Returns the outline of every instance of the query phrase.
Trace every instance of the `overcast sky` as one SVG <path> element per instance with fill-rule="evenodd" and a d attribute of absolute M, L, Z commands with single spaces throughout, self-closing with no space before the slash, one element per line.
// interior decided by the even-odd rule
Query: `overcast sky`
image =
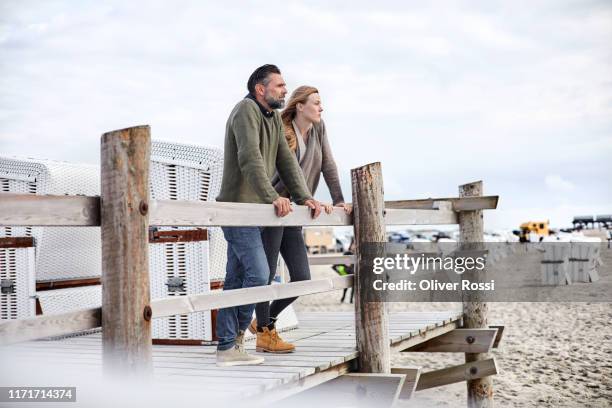
<path fill-rule="evenodd" d="M 139 124 L 150 124 L 153 138 L 222 147 L 226 118 L 233 107 L 246 93 L 246 80 L 254 68 L 268 62 L 280 66 L 290 91 L 303 84 L 318 86 L 325 110 L 323 114 L 341 175 L 345 197 L 350 197 L 350 168 L 376 161 L 382 161 L 386 200 L 457 195 L 457 185 L 482 178 L 486 193 L 501 195 L 499 210 L 486 212 L 487 228 L 516 228 L 521 221 L 550 219 L 553 226 L 569 226 L 574 215 L 612 213 L 612 1 L 441 2 L 338 2 L 316 1 L 300 2 L 106 1 L 0 1 L 0 154 L 90 163 L 99 163 L 99 137 L 103 132 Z M 319 199 L 330 199 L 324 185 L 320 186 Z"/>

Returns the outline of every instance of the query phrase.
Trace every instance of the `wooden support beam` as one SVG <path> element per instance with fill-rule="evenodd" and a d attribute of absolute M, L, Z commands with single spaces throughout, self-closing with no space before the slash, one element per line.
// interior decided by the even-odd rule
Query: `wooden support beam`
<path fill-rule="evenodd" d="M 216 291 L 211 293 L 169 297 L 151 301 L 152 314 L 154 318 L 236 306 L 299 296 L 353 287 L 353 275 L 346 276 L 315 280 L 293 282 L 279 285 L 272 285 L 221 291 Z"/>
<path fill-rule="evenodd" d="M 460 249 L 465 250 L 481 250 L 484 246 L 484 227 L 482 210 L 459 211 Z M 464 328 L 471 329 L 488 328 L 488 304 L 482 301 L 478 292 L 464 292 L 463 296 Z M 493 393 L 492 378 L 485 376 L 467 379 L 467 399 L 469 408 L 493 408 Z M 459 186 L 459 197 L 479 197 L 483 195 L 482 181 L 478 181 Z M 466 272 L 461 278 L 474 282 L 486 282 L 486 269 L 481 271 L 475 270 Z M 465 353 L 465 363 L 473 363 L 490 358 L 485 353 Z"/>
<path fill-rule="evenodd" d="M 420 377 L 420 367 L 405 367 L 397 366 L 391 368 L 391 374 L 401 374 L 405 375 L 404 383 L 399 395 L 399 399 L 410 399 L 416 390 L 417 385 Z"/>
<path fill-rule="evenodd" d="M 453 211 L 470 211 L 477 210 L 496 209 L 498 204 L 499 196 L 483 196 L 479 197 L 455 197 L 408 200 L 386 201 L 384 206 L 388 209 L 434 209 L 434 202 L 445 201 L 451 202 Z"/>
<path fill-rule="evenodd" d="M 103 356 L 105 371 L 125 375 L 139 375 L 152 373 L 151 319 L 148 247 L 150 127 L 145 125 L 105 133 L 101 139 L 101 182 L 102 296 Z"/>
<path fill-rule="evenodd" d="M 429 327 L 425 330 L 420 331 L 419 336 L 411 336 L 401 340 L 395 343 L 391 344 L 392 351 L 400 352 L 415 345 L 436 337 L 453 330 L 459 328 L 461 325 L 461 320 L 454 320 L 443 324 L 443 325 L 436 327 Z"/>
<path fill-rule="evenodd" d="M 0 226 L 100 226 L 100 197 L 76 196 L 35 195 L 29 194 L 0 193 Z"/>
<path fill-rule="evenodd" d="M 0 323 L 0 346 L 54 336 L 58 336 L 85 330 L 94 329 L 101 326 L 101 308 L 94 308 L 54 315 L 45 315 L 31 318 L 15 320 L 11 320 Z"/>
<path fill-rule="evenodd" d="M 495 359 L 491 358 L 489 359 L 476 361 L 457 366 L 450 367 L 425 373 L 421 373 L 416 389 L 417 391 L 464 381 L 472 381 L 494 375 L 498 373 Z"/>
<path fill-rule="evenodd" d="M 503 325 L 489 325 L 489 328 L 494 329 L 498 330 L 497 331 L 493 344 L 492 348 L 498 348 L 499 345 L 503 337 L 504 330 L 505 326 Z"/>
<path fill-rule="evenodd" d="M 407 349 L 403 352 L 452 352 L 475 353 L 485 353 L 490 351 L 493 346 L 497 333 L 497 329 L 456 329 L 437 337 L 436 337 Z"/>
<path fill-rule="evenodd" d="M 435 210 L 416 209 L 386 209 L 384 219 L 386 225 L 452 225 L 458 223 L 457 213 L 448 207 L 443 209 Z"/>
<path fill-rule="evenodd" d="M 330 255 L 309 255 L 308 260 L 310 265 L 330 265 L 341 264 L 350 265 L 354 264 L 354 259 L 355 259 L 354 255 L 345 255 L 334 254 Z"/>
<path fill-rule="evenodd" d="M 384 256 L 383 244 L 387 242 L 385 229 L 383 185 L 381 164 L 377 162 L 351 170 L 354 217 L 354 233 L 356 245 L 355 286 L 356 337 L 358 355 L 359 371 L 363 373 L 390 373 L 390 347 L 388 318 L 385 303 L 381 300 L 374 302 L 366 302 L 366 291 L 373 291 L 372 282 L 376 277 L 370 268 L 366 265 L 365 258 L 366 245 L 373 243 L 381 243 L 380 248 L 381 256 Z"/>

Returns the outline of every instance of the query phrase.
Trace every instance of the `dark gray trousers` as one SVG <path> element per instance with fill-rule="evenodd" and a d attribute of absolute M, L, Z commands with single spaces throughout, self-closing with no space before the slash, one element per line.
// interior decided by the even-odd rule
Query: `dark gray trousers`
<path fill-rule="evenodd" d="M 264 227 L 262 233 L 262 241 L 266 255 L 270 271 L 268 282 L 270 285 L 276 273 L 277 262 L 279 253 L 281 254 L 287 266 L 291 282 L 306 280 L 311 278 L 306 249 L 302 233 L 302 227 Z M 255 308 L 258 327 L 264 327 L 270 325 L 271 319 L 275 320 L 281 312 L 298 297 L 274 300 L 272 303 L 268 302 L 258 303 Z"/>

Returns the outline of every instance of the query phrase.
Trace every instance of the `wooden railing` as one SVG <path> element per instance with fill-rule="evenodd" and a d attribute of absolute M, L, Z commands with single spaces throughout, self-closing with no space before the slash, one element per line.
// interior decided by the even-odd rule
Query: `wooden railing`
<path fill-rule="evenodd" d="M 309 208 L 302 206 L 295 206 L 290 214 L 282 218 L 276 217 L 271 204 L 258 204 L 161 200 L 150 200 L 148 207 L 149 215 L 149 225 L 154 226 L 346 226 L 353 225 L 352 218 L 341 209 L 337 208 L 330 214 L 322 214 L 317 219 L 312 219 Z M 59 196 L 47 195 L 41 196 L 25 194 L 0 193 L 2 199 L 0 203 L 0 225 L 15 226 L 100 226 L 100 196 Z M 446 225 L 458 223 L 457 212 L 450 203 L 435 200 L 433 209 L 392 208 L 385 210 L 384 218 L 387 225 Z M 404 205 L 409 207 L 411 202 L 417 203 L 422 200 L 404 200 Z"/>
<path fill-rule="evenodd" d="M 375 163 L 351 170 L 354 216 L 347 216 L 341 208 L 312 220 L 310 209 L 304 206 L 294 206 L 293 212 L 282 218 L 276 216 L 272 205 L 235 203 L 150 200 L 148 195 L 149 173 L 150 130 L 147 125 L 107 133 L 102 136 L 101 163 L 101 196 L 42 196 L 0 193 L 0 226 L 101 226 L 103 307 L 0 323 L 0 345 L 103 327 L 104 366 L 130 373 L 151 370 L 151 318 L 182 314 L 330 291 L 355 286 L 357 348 L 359 353 L 359 367 L 362 372 L 390 373 L 389 339 L 386 311 L 381 303 L 366 303 L 363 292 L 371 289 L 371 273 L 360 262 L 365 242 L 386 242 L 385 226 L 459 224 L 462 241 L 482 242 L 482 210 L 496 208 L 498 196 L 482 196 L 482 182 L 460 185 L 461 197 L 384 202 L 381 164 Z M 356 239 L 355 270 L 355 284 L 350 276 L 150 300 L 148 264 L 148 228 L 153 226 L 341 226 L 353 225 Z M 486 307 L 469 300 L 463 305 L 470 327 L 487 327 Z M 469 395 L 478 400 L 489 399 L 481 394 L 482 386 L 491 388 L 490 379 L 485 378 L 468 382 Z M 475 354 L 468 357 L 476 360 L 480 357 Z"/>

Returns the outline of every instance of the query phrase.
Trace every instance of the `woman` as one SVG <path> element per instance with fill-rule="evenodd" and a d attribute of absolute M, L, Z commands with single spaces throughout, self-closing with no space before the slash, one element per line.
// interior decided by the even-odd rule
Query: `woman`
<path fill-rule="evenodd" d="M 327 137 L 325 125 L 321 118 L 322 107 L 318 89 L 308 86 L 301 86 L 294 91 L 281 115 L 288 145 L 295 154 L 302 170 L 308 187 L 314 197 L 322 173 L 333 201 L 333 205 L 324 204 L 325 211 L 330 214 L 334 206 L 343 208 L 348 215 L 351 211 L 350 205 L 345 204 L 339 180 L 337 167 L 334 161 Z M 271 283 L 276 273 L 277 260 L 279 252 L 283 256 L 289 272 L 291 282 L 311 279 L 306 248 L 302 233 L 302 227 L 265 227 L 262 232 L 262 238 L 270 269 L 269 283 Z M 280 353 L 292 352 L 295 348 L 292 344 L 283 341 L 274 328 L 274 324 L 279 314 L 297 298 L 275 300 L 271 303 L 263 302 L 256 305 L 256 318 L 248 329 L 253 333 L 257 332 L 257 351 Z M 281 195 L 288 197 L 287 190 L 277 174 L 272 181 L 275 188 Z"/>

